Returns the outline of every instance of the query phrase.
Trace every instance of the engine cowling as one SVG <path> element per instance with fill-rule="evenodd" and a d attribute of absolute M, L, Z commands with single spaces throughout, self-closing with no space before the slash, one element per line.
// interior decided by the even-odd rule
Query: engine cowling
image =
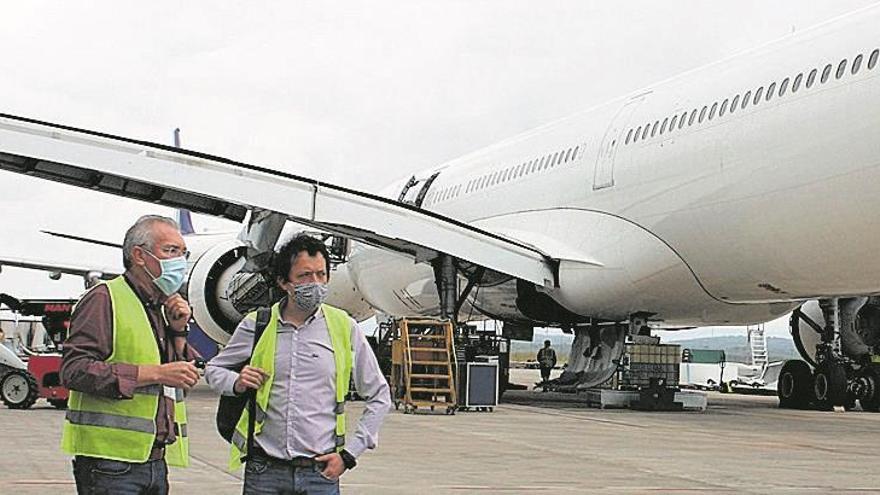
<path fill-rule="evenodd" d="M 225 344 L 244 315 L 255 308 L 267 305 L 279 297 L 273 282 L 266 280 L 262 274 L 240 272 L 245 263 L 246 247 L 236 239 L 230 239 L 211 246 L 192 262 L 186 293 L 191 306 L 195 323 L 213 340 L 220 344 Z M 364 299 L 351 279 L 348 264 L 339 264 L 332 269 L 329 284 L 328 303 L 346 310 L 356 320 L 361 321 L 373 316 L 373 310 Z"/>
<path fill-rule="evenodd" d="M 186 291 L 188 300 L 192 307 L 193 318 L 200 328 L 212 339 L 221 344 L 226 343 L 243 315 L 240 305 L 236 305 L 228 295 L 229 286 L 245 262 L 246 249 L 240 241 L 232 239 L 215 245 L 207 250 L 195 261 L 191 270 Z"/>

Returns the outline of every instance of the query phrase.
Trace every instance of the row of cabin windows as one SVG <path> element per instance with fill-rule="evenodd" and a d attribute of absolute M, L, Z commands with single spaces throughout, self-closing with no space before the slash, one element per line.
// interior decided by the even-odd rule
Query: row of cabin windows
<path fill-rule="evenodd" d="M 773 82 L 767 87 L 766 92 L 763 86 L 759 87 L 753 94 L 751 90 L 742 95 L 737 95 L 731 99 L 726 99 L 720 104 L 716 101 L 710 106 L 703 106 L 701 110 L 693 109 L 688 117 L 688 112 L 665 118 L 662 122 L 658 120 L 651 124 L 629 129 L 624 144 L 632 143 L 679 129 L 713 119 L 716 115 L 720 118 L 728 112 L 732 114 L 738 109 L 745 110 L 750 104 L 757 105 L 763 100 L 768 101 L 773 100 L 774 96 L 783 97 L 789 89 L 792 94 L 798 92 L 801 88 L 808 89 L 814 85 L 818 75 L 820 84 L 824 84 L 829 81 L 833 72 L 835 79 L 841 79 L 846 73 L 848 68 L 851 75 L 855 75 L 860 71 L 864 58 L 861 53 L 853 59 L 852 64 L 848 66 L 848 60 L 844 59 L 838 63 L 835 69 L 833 64 L 827 64 L 819 75 L 818 69 L 814 68 L 809 72 L 804 82 L 804 73 L 798 74 L 793 80 L 786 78 L 780 83 Z M 876 67 L 880 53 L 880 49 L 875 49 L 870 55 L 867 62 L 867 70 L 872 70 Z"/>
<path fill-rule="evenodd" d="M 465 184 L 460 184 L 445 187 L 429 194 L 426 204 L 435 204 L 459 196 L 462 192 L 468 193 L 514 179 L 575 160 L 581 148 L 577 146 L 525 162 L 472 179 Z"/>

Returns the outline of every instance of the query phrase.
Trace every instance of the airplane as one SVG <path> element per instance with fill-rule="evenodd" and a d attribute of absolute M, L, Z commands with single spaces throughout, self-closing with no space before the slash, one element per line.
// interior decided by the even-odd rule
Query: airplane
<path fill-rule="evenodd" d="M 0 169 L 243 222 L 240 236 L 194 243 L 186 292 L 197 324 L 222 343 L 245 311 L 269 299 L 274 284 L 265 276 L 268 258 L 286 222 L 291 221 L 353 240 L 336 246 L 341 260 L 331 278 L 332 302 L 360 319 L 379 311 L 387 315 L 502 320 L 506 336 L 527 337 L 535 326 L 558 326 L 576 333 L 566 378 L 586 387 L 601 383 L 613 373 L 627 337 L 657 328 L 760 324 L 794 311 L 790 326 L 803 360 L 788 361 L 779 375 L 780 407 L 851 407 L 857 399 L 864 410 L 880 411 L 880 373 L 877 368 L 880 328 L 880 265 L 872 254 L 880 238 L 880 227 L 872 215 L 880 205 L 874 186 L 880 178 L 880 72 L 876 31 L 880 7 L 871 6 L 752 50 L 688 72 L 403 179 L 376 195 L 198 152 L 10 115 L 0 115 Z"/>

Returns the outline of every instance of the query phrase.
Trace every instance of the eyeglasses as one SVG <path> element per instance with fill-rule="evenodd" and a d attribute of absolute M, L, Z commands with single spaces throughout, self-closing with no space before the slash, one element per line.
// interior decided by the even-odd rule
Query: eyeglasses
<path fill-rule="evenodd" d="M 174 258 L 182 256 L 186 259 L 189 259 L 191 252 L 187 249 L 172 245 L 169 245 L 158 248 L 162 253 L 170 258 Z M 142 244 L 138 247 L 146 248 L 147 244 Z"/>

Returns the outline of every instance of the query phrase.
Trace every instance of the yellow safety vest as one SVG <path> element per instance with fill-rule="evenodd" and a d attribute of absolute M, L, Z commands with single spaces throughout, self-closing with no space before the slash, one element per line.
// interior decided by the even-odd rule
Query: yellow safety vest
<path fill-rule="evenodd" d="M 137 463 L 147 461 L 156 437 L 156 416 L 160 399 L 163 395 L 162 384 L 135 388 L 133 399 L 113 399 L 71 390 L 62 436 L 62 450 L 68 454 L 88 456 Z M 120 276 L 106 283 L 111 299 L 113 326 L 113 343 L 112 352 L 105 362 L 138 365 L 160 365 L 161 361 L 156 339 L 143 305 L 124 278 Z M 175 424 L 177 432 L 177 441 L 166 447 L 166 461 L 169 465 L 186 467 L 189 463 L 186 413 L 182 392 L 179 388 L 176 392 L 175 413 Z"/>
<path fill-rule="evenodd" d="M 336 425 L 335 429 L 336 439 L 335 446 L 337 453 L 343 449 L 345 442 L 345 399 L 348 394 L 353 360 L 350 319 L 346 311 L 324 304 L 321 307 L 325 318 L 333 349 L 336 368 Z M 272 305 L 270 320 L 255 348 L 249 364 L 267 372 L 268 378 L 257 391 L 256 412 L 254 435 L 259 435 L 266 417 L 271 388 L 275 375 L 275 360 L 277 329 L 280 316 L 279 303 Z M 246 406 L 233 433 L 229 466 L 230 472 L 239 469 L 247 453 L 246 449 L 249 412 Z M 245 317 L 256 321 L 256 311 Z"/>

